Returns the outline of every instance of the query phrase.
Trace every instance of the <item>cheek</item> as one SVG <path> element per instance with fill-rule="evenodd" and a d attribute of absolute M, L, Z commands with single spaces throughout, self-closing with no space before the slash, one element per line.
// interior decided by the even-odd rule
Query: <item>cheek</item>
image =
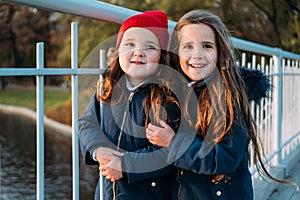
<path fill-rule="evenodd" d="M 217 53 L 215 52 L 211 54 L 210 57 L 210 61 L 212 64 L 213 62 L 215 66 L 217 63 L 217 58 L 218 60 L 217 56 Z"/>
<path fill-rule="evenodd" d="M 121 68 L 125 65 L 125 61 L 124 56 L 120 56 L 119 59 L 119 63 L 121 67 Z"/>
<path fill-rule="evenodd" d="M 127 58 L 133 54 L 133 51 L 129 49 L 127 49 L 121 48 L 119 51 L 119 57 L 122 57 Z"/>
<path fill-rule="evenodd" d="M 148 54 L 148 59 L 150 62 L 151 63 L 160 63 L 160 54 L 150 54 L 149 56 Z"/>
<path fill-rule="evenodd" d="M 122 55 L 120 52 L 119 56 L 120 54 L 119 59 L 119 61 L 120 65 L 125 64 L 129 61 L 130 57 L 130 54 L 128 52 L 124 53 L 126 52 L 122 52 Z"/>
<path fill-rule="evenodd" d="M 129 68 L 129 64 L 128 60 L 123 57 L 119 57 L 119 61 L 120 67 L 123 71 L 124 72 L 126 73 L 127 72 Z"/>
<path fill-rule="evenodd" d="M 179 57 L 179 64 L 183 67 L 186 65 L 187 61 L 184 57 L 180 56 Z"/>
<path fill-rule="evenodd" d="M 178 54 L 178 56 L 181 63 L 181 61 L 184 62 L 188 60 L 190 56 L 188 52 L 183 51 L 179 51 Z"/>

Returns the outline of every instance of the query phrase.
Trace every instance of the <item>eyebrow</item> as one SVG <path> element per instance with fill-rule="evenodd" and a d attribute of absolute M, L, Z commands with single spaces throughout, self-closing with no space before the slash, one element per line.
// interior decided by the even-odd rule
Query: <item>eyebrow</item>
<path fill-rule="evenodd" d="M 180 42 L 180 45 L 189 45 L 187 44 L 199 43 L 192 40 L 190 40 L 188 41 Z M 211 41 L 205 40 L 207 41 L 202 41 L 198 44 L 207 44 L 216 45 L 216 43 Z"/>
<path fill-rule="evenodd" d="M 151 44 L 157 46 L 157 45 L 160 46 L 159 42 L 157 43 L 151 40 L 147 40 L 146 39 L 145 44 Z M 137 40 L 134 38 L 128 38 L 123 41 L 127 42 L 134 42 Z"/>
<path fill-rule="evenodd" d="M 127 38 L 123 41 L 134 41 L 136 39 L 132 38 Z"/>
<path fill-rule="evenodd" d="M 151 44 L 160 46 L 158 45 L 160 45 L 159 42 L 157 43 L 153 41 L 149 40 L 150 41 L 146 41 L 146 44 Z"/>
<path fill-rule="evenodd" d="M 192 41 L 186 41 L 182 42 L 181 40 L 180 44 L 190 44 L 195 42 Z"/>
<path fill-rule="evenodd" d="M 217 43 L 210 41 L 203 41 L 202 43 L 214 45 Z"/>

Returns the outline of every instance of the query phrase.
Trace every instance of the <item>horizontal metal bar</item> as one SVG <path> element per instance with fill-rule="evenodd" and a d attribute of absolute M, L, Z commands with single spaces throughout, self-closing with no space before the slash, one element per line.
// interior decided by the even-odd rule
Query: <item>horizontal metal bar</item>
<path fill-rule="evenodd" d="M 284 76 L 300 76 L 300 72 L 285 72 L 281 74 Z"/>
<path fill-rule="evenodd" d="M 248 51 L 265 55 L 273 56 L 274 55 L 280 55 L 284 58 L 286 58 L 298 60 L 300 61 L 300 55 L 290 52 L 282 50 L 278 48 L 275 48 L 252 42 L 248 41 L 233 37 L 231 37 L 231 41 L 232 41 L 234 47 L 238 49 Z"/>
<path fill-rule="evenodd" d="M 41 75 L 73 75 L 92 74 L 100 74 L 104 73 L 105 70 L 104 69 L 94 68 L 81 68 L 77 69 L 65 68 L 45 68 L 41 69 L 31 68 L 0 68 L 0 76 L 22 76 Z"/>
<path fill-rule="evenodd" d="M 49 1 L 39 0 L 3 0 L 9 2 L 13 2 L 47 10 L 81 16 L 104 21 L 109 22 L 120 24 L 124 21 L 129 17 L 136 14 L 140 13 L 140 12 L 107 3 L 99 1 L 93 0 L 63 0 L 65 1 L 57 0 L 53 0 Z M 234 47 L 242 50 L 249 51 L 271 56 L 276 55 L 281 55 L 285 58 L 300 60 L 300 55 L 282 50 L 278 48 L 274 48 L 267 46 L 248 41 L 233 37 L 231 37 L 232 42 Z M 176 24 L 176 22 L 169 20 L 169 28 L 173 29 Z"/>
<path fill-rule="evenodd" d="M 98 74 L 103 74 L 105 70 L 106 69 L 92 68 L 81 68 L 77 69 L 63 68 L 46 68 L 42 69 L 30 68 L 0 68 L 0 76 L 21 76 L 42 75 L 78 75 L 91 74 L 89 75 Z M 285 72 L 281 74 L 284 76 L 300 76 L 300 72 Z M 275 73 L 271 74 L 266 75 L 268 76 L 277 76 L 278 74 L 279 73 Z"/>
<path fill-rule="evenodd" d="M 300 76 L 300 73 L 298 72 L 285 72 L 280 74 L 278 73 L 266 74 L 266 76 L 271 77 L 277 76 L 281 75 L 286 77 L 287 76 Z"/>
<path fill-rule="evenodd" d="M 286 139 L 286 143 L 285 141 L 282 145 L 283 148 L 287 146 L 289 144 L 295 141 L 296 139 L 297 141 L 297 139 L 300 135 L 300 131 L 299 131 L 292 136 L 292 137 L 287 140 Z"/>
<path fill-rule="evenodd" d="M 99 20 L 114 23 L 121 24 L 128 18 L 133 15 L 137 14 L 141 12 L 114 5 L 107 3 L 95 0 L 53 0 L 49 1 L 41 0 L 2 0 L 5 2 L 12 2 L 20 4 L 26 5 L 45 10 L 70 14 Z M 169 20 L 169 28 L 172 29 L 176 26 L 176 22 Z"/>
<path fill-rule="evenodd" d="M 52 11 L 71 14 L 109 22 L 120 24 L 124 21 L 129 17 L 136 14 L 140 13 L 140 12 L 99 1 L 93 0 L 63 0 L 65 1 L 57 0 L 46 1 L 42 0 L 3 0 L 6 2 L 13 2 L 38 8 Z M 281 55 L 285 58 L 300 60 L 300 55 L 290 52 L 284 51 L 278 48 L 275 48 L 252 42 L 233 37 L 231 37 L 232 42 L 234 47 L 238 49 L 244 50 L 271 56 L 276 55 Z M 176 22 L 169 20 L 169 29 L 173 30 L 174 26 L 176 25 Z"/>
<path fill-rule="evenodd" d="M 121 24 L 124 20 L 133 15 L 140 12 L 117 6 L 103 2 L 94 0 L 51 0 L 47 1 L 43 0 L 3 0 L 6 2 L 12 2 L 16 3 L 30 6 L 45 10 L 53 11 L 70 14 L 91 18 L 100 20 L 110 22 Z"/>

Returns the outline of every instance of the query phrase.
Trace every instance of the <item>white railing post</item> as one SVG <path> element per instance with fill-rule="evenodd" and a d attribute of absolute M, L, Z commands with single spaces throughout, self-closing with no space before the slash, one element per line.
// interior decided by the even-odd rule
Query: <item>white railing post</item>
<path fill-rule="evenodd" d="M 282 108 L 282 77 L 282 53 L 281 55 L 282 50 L 278 48 L 276 48 L 277 52 L 279 52 L 275 55 L 273 55 L 274 65 L 274 73 L 275 75 L 273 79 L 274 88 L 273 99 L 274 106 L 273 109 L 273 120 L 274 134 L 277 138 L 276 137 L 277 140 L 275 144 L 275 151 L 277 148 L 277 157 L 276 164 L 281 165 L 282 165 L 282 113 L 283 115 Z"/>
<path fill-rule="evenodd" d="M 104 69 L 106 68 L 105 50 L 100 50 L 99 55 L 99 68 L 103 70 Z M 100 171 L 99 174 L 99 179 L 100 183 L 99 185 L 100 189 L 99 187 L 100 195 L 100 200 L 103 200 L 104 199 L 103 192 L 103 178 L 102 171 Z M 103 108 L 100 104 L 100 119 L 103 115 Z M 103 79 L 103 74 L 100 74 L 99 79 L 102 83 Z M 101 121 L 101 127 L 103 127 L 103 123 Z"/>
<path fill-rule="evenodd" d="M 72 101 L 72 165 L 73 171 L 72 169 L 73 187 L 73 200 L 79 200 L 79 170 L 78 139 L 78 74 L 76 73 L 71 75 Z M 78 69 L 78 23 L 76 22 L 72 22 L 71 25 L 71 65 L 72 69 Z"/>
<path fill-rule="evenodd" d="M 37 190 L 36 192 L 37 196 L 37 200 L 43 200 L 44 198 L 44 75 L 37 75 L 36 78 L 36 118 L 37 134 L 36 132 L 37 139 L 36 137 L 37 143 L 37 158 L 36 156 L 37 161 L 36 166 L 37 164 Z M 43 69 L 44 67 L 44 42 L 40 42 L 36 44 L 36 68 L 39 69 Z"/>
<path fill-rule="evenodd" d="M 247 67 L 246 54 L 247 53 L 242 53 L 242 63 L 241 67 Z"/>

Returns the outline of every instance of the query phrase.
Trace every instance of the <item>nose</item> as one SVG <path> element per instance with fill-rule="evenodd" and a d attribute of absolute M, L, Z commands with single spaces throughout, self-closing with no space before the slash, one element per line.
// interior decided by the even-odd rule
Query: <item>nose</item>
<path fill-rule="evenodd" d="M 195 59 L 202 59 L 204 54 L 204 50 L 200 47 L 197 47 L 193 49 L 192 54 L 192 58 Z"/>
<path fill-rule="evenodd" d="M 144 53 L 142 49 L 140 48 L 136 48 L 134 51 L 134 56 L 137 57 L 143 57 L 144 55 Z"/>

